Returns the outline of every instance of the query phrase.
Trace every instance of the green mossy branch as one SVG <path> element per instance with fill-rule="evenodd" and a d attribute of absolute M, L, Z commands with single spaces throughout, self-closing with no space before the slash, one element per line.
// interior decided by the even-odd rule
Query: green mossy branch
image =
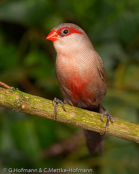
<path fill-rule="evenodd" d="M 53 120 L 55 120 L 54 112 L 54 108 L 51 100 L 49 100 L 36 96 L 25 93 L 13 88 L 7 89 L 1 88 L 0 86 L 0 106 L 6 108 L 13 110 L 17 112 L 21 112 L 46 118 Z M 69 124 L 86 129 L 95 131 L 101 133 L 101 134 L 105 132 L 105 124 L 107 123 L 104 123 L 100 120 L 100 114 L 98 113 L 93 112 L 74 107 L 73 106 L 65 105 L 66 112 L 65 112 L 60 105 L 58 108 L 57 121 Z M 139 124 L 134 123 L 120 119 L 116 118 L 112 118 L 116 121 L 114 123 L 110 123 L 107 132 L 107 134 L 113 136 L 132 141 L 139 143 Z M 106 118 L 105 116 L 104 121 L 106 122 Z"/>

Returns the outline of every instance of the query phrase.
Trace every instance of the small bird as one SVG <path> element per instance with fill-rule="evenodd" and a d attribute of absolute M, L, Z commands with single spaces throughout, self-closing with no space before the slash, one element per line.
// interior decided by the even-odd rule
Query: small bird
<path fill-rule="evenodd" d="M 52 29 L 46 38 L 48 40 L 52 41 L 55 49 L 57 53 L 56 62 L 56 76 L 65 104 L 67 104 L 88 110 L 96 112 L 101 113 L 101 109 L 103 109 L 105 113 L 102 113 L 101 120 L 104 115 L 107 115 L 107 122 L 106 127 L 107 129 L 109 120 L 113 121 L 111 116 L 105 109 L 101 104 L 103 98 L 106 93 L 107 86 L 106 81 L 106 75 L 104 67 L 102 60 L 99 55 L 94 48 L 90 40 L 84 30 L 78 26 L 72 23 L 61 23 Z M 104 136 L 99 133 L 93 131 L 85 130 L 84 128 L 84 132 L 86 139 L 87 144 L 90 154 L 94 154 L 94 152 L 102 153 L 103 149 L 103 143 Z"/>

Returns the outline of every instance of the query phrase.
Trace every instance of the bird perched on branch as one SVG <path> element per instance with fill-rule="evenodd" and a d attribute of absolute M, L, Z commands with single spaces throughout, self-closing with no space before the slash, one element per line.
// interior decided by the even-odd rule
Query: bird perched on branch
<path fill-rule="evenodd" d="M 56 62 L 56 75 L 59 86 L 65 103 L 71 105 L 81 108 L 100 113 L 102 108 L 104 111 L 101 116 L 101 120 L 104 115 L 108 115 L 107 116 L 106 130 L 108 126 L 109 120 L 113 121 L 111 116 L 105 109 L 101 104 L 103 98 L 106 93 L 106 87 L 107 89 L 106 80 L 106 76 L 104 66 L 102 60 L 99 55 L 94 48 L 90 40 L 84 30 L 78 26 L 74 24 L 70 23 L 61 23 L 52 29 L 46 38 L 47 39 L 53 42 L 54 47 L 57 53 Z M 100 133 L 88 130 L 84 130 L 85 135 L 87 144 L 90 154 L 94 154 L 95 151 L 101 153 L 103 150 L 103 143 L 104 135 L 100 135 Z M 56 102 L 59 102 L 59 100 L 55 99 Z"/>

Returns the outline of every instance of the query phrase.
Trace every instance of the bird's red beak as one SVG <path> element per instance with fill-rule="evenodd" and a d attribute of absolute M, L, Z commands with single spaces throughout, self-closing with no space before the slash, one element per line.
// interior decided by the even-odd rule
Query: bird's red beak
<path fill-rule="evenodd" d="M 56 41 L 60 39 L 59 35 L 58 34 L 55 30 L 52 30 L 48 35 L 46 38 L 48 40 L 52 41 Z"/>

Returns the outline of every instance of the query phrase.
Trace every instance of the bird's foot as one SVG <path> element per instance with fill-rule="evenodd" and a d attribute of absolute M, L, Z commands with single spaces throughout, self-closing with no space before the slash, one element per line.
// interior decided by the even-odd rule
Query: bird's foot
<path fill-rule="evenodd" d="M 115 121 L 106 109 L 101 105 L 100 104 L 100 108 L 104 111 L 101 115 L 100 118 L 103 123 L 104 121 L 103 120 L 103 116 L 107 116 L 107 119 L 105 129 L 105 133 L 104 133 L 105 135 L 109 125 L 109 120 L 111 123 L 115 123 L 113 122 Z"/>
<path fill-rule="evenodd" d="M 61 105 L 64 111 L 66 111 L 64 105 L 64 103 L 60 100 L 55 97 L 53 101 L 53 105 L 55 110 L 55 120 L 57 120 L 57 112 L 58 104 L 62 104 Z"/>

